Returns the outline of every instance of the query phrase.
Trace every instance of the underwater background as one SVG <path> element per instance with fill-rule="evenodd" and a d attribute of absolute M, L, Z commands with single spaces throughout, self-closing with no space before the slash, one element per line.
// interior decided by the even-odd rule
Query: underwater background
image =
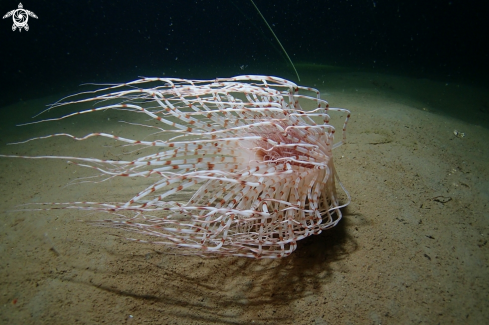
<path fill-rule="evenodd" d="M 0 29 L 1 51 L 1 86 L 0 107 L 16 101 L 39 97 L 65 90 L 71 91 L 86 82 L 121 82 L 134 79 L 138 76 L 176 76 L 184 78 L 210 78 L 243 74 L 264 74 L 277 75 L 297 81 L 293 70 L 273 36 L 249 0 L 214 1 L 100 1 L 43 1 L 23 2 L 24 8 L 33 11 L 39 18 L 29 18 L 30 30 L 12 33 L 12 18 L 2 19 Z M 327 69 L 335 67 L 349 67 L 357 71 L 384 72 L 420 78 L 439 78 L 448 83 L 462 80 L 469 83 L 485 84 L 487 80 L 489 53 L 484 50 L 488 35 L 487 8 L 481 2 L 447 1 L 374 1 L 370 0 L 314 1 L 256 1 L 257 5 L 296 65 L 299 73 L 305 73 L 315 64 Z M 2 1 L 0 9 L 5 13 L 18 7 L 18 1 Z"/>
<path fill-rule="evenodd" d="M 12 16 L 0 20 L 0 154 L 27 155 L 56 155 L 118 159 L 115 143 L 102 139 L 78 142 L 58 137 L 14 145 L 8 143 L 65 131 L 81 136 L 93 132 L 104 132 L 141 139 L 148 135 L 138 127 L 118 122 L 127 118 L 124 113 L 109 111 L 50 122 L 18 127 L 64 96 L 97 88 L 86 83 L 119 83 L 134 80 L 140 76 L 203 79 L 249 74 L 281 76 L 304 86 L 316 87 L 332 107 L 343 107 L 353 112 L 347 128 L 347 144 L 333 150 L 336 169 L 352 200 L 338 226 L 299 242 L 297 250 L 287 258 L 269 261 L 240 258 L 206 259 L 168 254 L 162 248 L 126 241 L 125 234 L 112 229 L 92 226 L 79 220 L 99 220 L 107 215 L 70 210 L 16 211 L 25 203 L 128 200 L 140 189 L 126 179 L 95 183 L 75 183 L 82 177 L 91 177 L 94 172 L 53 159 L 28 160 L 0 157 L 0 324 L 480 324 L 489 323 L 489 68 L 487 5 L 480 1 L 389 1 L 385 0 L 297 1 L 254 0 L 296 67 L 301 81 L 263 19 L 249 0 L 199 1 L 54 1 L 34 0 L 21 3 L 39 18 L 28 17 L 29 30 L 12 31 Z M 58 117 L 78 109 L 68 106 L 45 113 L 35 119 Z M 0 15 L 19 8 L 19 1 L 1 0 Z M 144 117 L 129 122 L 145 123 Z"/>

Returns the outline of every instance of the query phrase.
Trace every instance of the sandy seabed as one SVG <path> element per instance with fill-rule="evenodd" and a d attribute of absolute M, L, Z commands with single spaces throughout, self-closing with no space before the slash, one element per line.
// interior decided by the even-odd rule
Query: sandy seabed
<path fill-rule="evenodd" d="M 160 247 L 126 241 L 119 230 L 92 226 L 79 220 L 98 220 L 108 216 L 72 210 L 37 211 L 13 211 L 23 203 L 86 201 L 125 201 L 141 190 L 127 178 L 99 183 L 69 184 L 78 178 L 93 175 L 93 171 L 67 164 L 62 160 L 33 160 L 0 158 L 0 324 L 397 324 L 485 324 L 489 320 L 489 99 L 482 89 L 462 85 L 377 74 L 344 72 L 309 76 L 302 84 L 318 87 L 332 106 L 351 109 L 352 118 L 348 126 L 347 144 L 334 150 L 335 163 L 342 182 L 351 194 L 352 202 L 344 211 L 344 217 L 337 227 L 301 241 L 295 253 L 281 260 L 255 260 L 244 258 L 204 258 L 173 255 Z M 20 127 L 14 125 L 24 122 L 60 97 L 20 103 L 0 109 L 0 153 L 30 155 L 69 155 L 115 159 L 111 139 L 94 139 L 78 142 L 65 138 L 53 138 L 8 147 L 6 143 L 58 132 L 71 132 L 78 135 L 101 131 L 138 138 L 139 128 L 118 123 L 120 112 L 106 112 L 84 117 Z M 59 116 L 64 112 L 52 112 L 46 117 Z"/>

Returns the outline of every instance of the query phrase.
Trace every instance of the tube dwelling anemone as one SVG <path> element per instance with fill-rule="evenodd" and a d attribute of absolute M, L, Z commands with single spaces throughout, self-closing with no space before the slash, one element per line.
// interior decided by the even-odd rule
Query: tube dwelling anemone
<path fill-rule="evenodd" d="M 93 97 L 70 101 L 71 96 L 53 105 L 50 109 L 76 103 L 96 102 L 94 108 L 34 123 L 65 119 L 77 115 L 116 109 L 145 114 L 158 125 L 159 134 L 165 134 L 164 140 L 147 141 L 127 138 L 106 133 L 92 133 L 82 137 L 62 133 L 30 139 L 24 142 L 58 136 L 62 136 L 83 140 L 93 137 L 105 137 L 153 151 L 145 156 L 130 154 L 126 160 L 108 160 L 62 156 L 3 156 L 9 157 L 66 159 L 80 166 L 94 168 L 106 179 L 116 177 L 150 177 L 152 184 L 125 202 L 87 202 L 53 203 L 52 209 L 67 208 L 111 212 L 111 218 L 96 223 L 138 233 L 132 240 L 174 247 L 176 253 L 199 255 L 228 255 L 258 258 L 281 258 L 289 255 L 297 248 L 297 241 L 335 226 L 342 217 L 341 208 L 349 203 L 350 197 L 337 178 L 331 151 L 343 142 L 333 143 L 335 128 L 329 124 L 330 112 L 344 115 L 343 140 L 350 113 L 347 109 L 331 108 L 316 89 L 298 86 L 291 81 L 271 76 L 246 75 L 212 80 L 190 80 L 171 78 L 145 78 L 122 84 L 113 85 L 91 92 Z M 347 202 L 340 205 L 335 182 L 339 182 L 347 197 Z M 313 107 L 307 111 L 299 103 Z M 315 97 L 303 95 L 314 91 Z M 184 200 L 181 193 L 191 193 Z"/>

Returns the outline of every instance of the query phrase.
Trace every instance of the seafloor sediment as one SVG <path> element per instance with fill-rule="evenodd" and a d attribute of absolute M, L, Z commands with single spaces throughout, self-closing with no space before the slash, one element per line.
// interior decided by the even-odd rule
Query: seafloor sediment
<path fill-rule="evenodd" d="M 123 232 L 108 228 L 94 227 L 78 220 L 98 220 L 108 216 L 80 211 L 11 211 L 19 204 L 35 202 L 63 202 L 84 200 L 113 201 L 131 197 L 141 185 L 129 179 L 67 185 L 78 177 L 93 175 L 93 171 L 55 160 L 0 159 L 0 202 L 2 225 L 0 232 L 0 277 L 1 285 L 0 324 L 141 323 L 182 324 L 222 323 L 263 324 L 327 324 L 404 323 L 435 324 L 458 323 L 483 324 L 489 317 L 488 283 L 489 241 L 489 149 L 487 145 L 489 118 L 483 95 L 477 97 L 478 90 L 467 86 L 383 75 L 345 73 L 335 75 L 303 77 L 305 85 L 318 87 L 332 106 L 352 110 L 347 136 L 348 144 L 334 150 L 336 168 L 342 181 L 351 194 L 352 202 L 344 211 L 344 217 L 337 227 L 301 241 L 296 251 L 288 258 L 270 261 L 241 258 L 206 259 L 175 255 L 163 248 L 125 241 Z M 137 137 L 140 128 L 119 124 L 122 112 L 105 112 L 98 115 L 16 128 L 15 124 L 23 122 L 57 98 L 46 98 L 1 108 L 1 154 L 56 154 L 112 158 L 113 142 L 108 139 L 95 139 L 79 142 L 64 138 L 55 138 L 14 146 L 5 144 L 39 135 L 68 131 L 80 135 L 95 131 L 118 132 Z M 466 112 L 443 109 L 445 102 L 459 102 L 467 97 Z"/>

